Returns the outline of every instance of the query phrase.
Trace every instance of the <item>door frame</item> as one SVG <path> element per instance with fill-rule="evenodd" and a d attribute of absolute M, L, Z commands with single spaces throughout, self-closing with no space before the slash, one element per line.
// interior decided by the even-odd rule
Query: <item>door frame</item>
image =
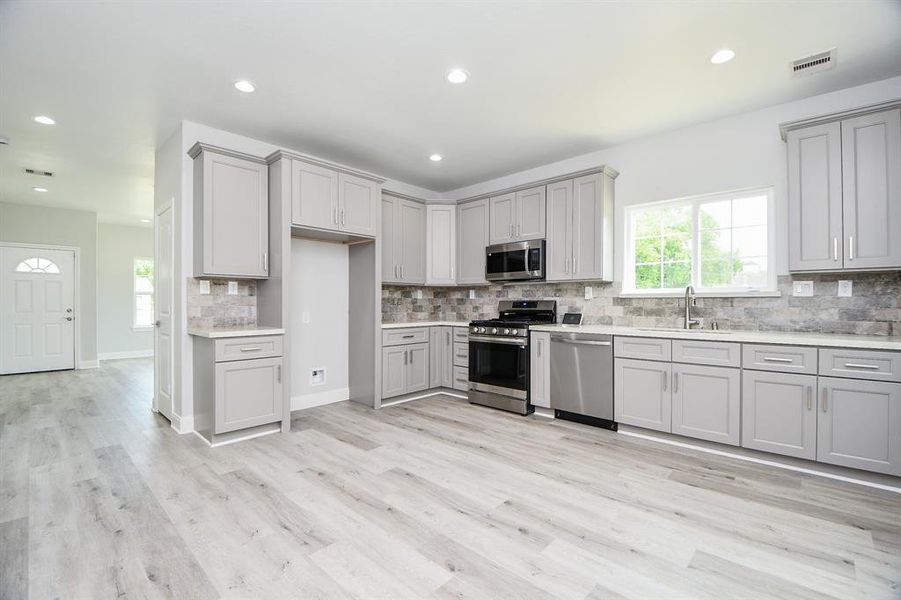
<path fill-rule="evenodd" d="M 171 245 L 172 269 L 170 288 L 170 310 L 174 308 L 175 285 L 174 269 L 175 265 L 175 227 L 176 221 L 174 207 L 174 198 L 171 198 L 154 209 L 153 237 L 154 249 L 153 259 L 154 263 L 154 317 L 153 332 L 154 344 L 153 349 L 154 371 L 153 375 L 152 412 L 159 413 L 158 397 L 157 346 L 157 328 L 156 324 L 158 313 L 157 290 L 158 288 L 156 278 L 159 253 L 158 242 L 159 216 L 168 210 L 171 211 L 172 228 Z M 170 359 L 172 363 L 170 370 L 170 377 L 174 377 L 174 335 L 170 334 Z M 173 399 L 173 417 L 174 415 L 174 397 Z M 174 386 L 172 388 L 174 396 Z"/>
<path fill-rule="evenodd" d="M 80 292 L 80 247 L 54 244 L 44 244 L 17 242 L 0 242 L 0 247 L 5 247 L 42 250 L 49 250 L 72 251 L 74 256 L 73 312 L 76 316 L 73 331 L 73 370 L 80 370 L 84 368 L 92 368 L 97 367 L 81 367 L 80 324 L 79 300 Z M 0 327 L 2 327 L 2 320 L 3 316 L 0 312 Z"/>

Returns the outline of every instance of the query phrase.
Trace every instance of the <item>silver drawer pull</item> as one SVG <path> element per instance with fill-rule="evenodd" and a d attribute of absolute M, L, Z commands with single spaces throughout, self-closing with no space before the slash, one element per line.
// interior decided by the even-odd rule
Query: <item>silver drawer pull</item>
<path fill-rule="evenodd" d="M 468 380 L 464 379 L 456 378 L 455 380 L 459 383 L 468 383 Z"/>
<path fill-rule="evenodd" d="M 260 351 L 263 349 L 260 347 L 241 347 L 240 350 L 242 352 L 251 352 Z"/>
<path fill-rule="evenodd" d="M 772 357 L 764 357 L 763 360 L 766 361 L 771 362 L 788 363 L 792 363 L 793 359 L 788 358 Z"/>
<path fill-rule="evenodd" d="M 408 335 L 403 335 L 402 338 L 405 339 L 410 339 L 415 337 L 415 334 L 410 334 Z"/>
<path fill-rule="evenodd" d="M 866 369 L 877 370 L 881 368 L 877 365 L 864 364 L 852 363 L 846 363 L 843 365 L 847 368 Z"/>

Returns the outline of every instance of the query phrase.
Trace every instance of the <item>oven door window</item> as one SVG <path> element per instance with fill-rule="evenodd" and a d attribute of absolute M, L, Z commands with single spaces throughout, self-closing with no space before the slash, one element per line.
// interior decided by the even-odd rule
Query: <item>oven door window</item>
<path fill-rule="evenodd" d="M 526 271 L 526 251 L 522 250 L 517 251 L 497 252 L 493 252 L 486 257 L 486 269 L 489 274 L 518 273 Z"/>
<path fill-rule="evenodd" d="M 470 341 L 469 348 L 469 379 L 473 382 L 525 391 L 527 387 L 528 347 L 517 345 L 476 341 Z"/>

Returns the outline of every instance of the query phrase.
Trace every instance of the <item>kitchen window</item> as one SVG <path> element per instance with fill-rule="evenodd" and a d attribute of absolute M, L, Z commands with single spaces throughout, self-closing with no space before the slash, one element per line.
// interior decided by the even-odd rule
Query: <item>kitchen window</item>
<path fill-rule="evenodd" d="M 133 262 L 133 289 L 134 293 L 133 304 L 133 328 L 137 330 L 153 328 L 154 318 L 153 291 L 154 268 L 153 260 L 149 258 L 135 258 Z"/>
<path fill-rule="evenodd" d="M 681 294 L 687 285 L 692 285 L 697 293 L 723 296 L 742 295 L 776 294 L 776 282 L 774 262 L 773 188 L 760 188 L 626 207 L 626 259 L 622 292 L 627 295 L 663 296 Z"/>

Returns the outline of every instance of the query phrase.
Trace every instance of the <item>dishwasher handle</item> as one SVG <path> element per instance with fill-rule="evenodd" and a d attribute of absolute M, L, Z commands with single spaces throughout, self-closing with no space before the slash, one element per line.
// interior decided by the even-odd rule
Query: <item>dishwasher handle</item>
<path fill-rule="evenodd" d="M 575 345 L 598 346 L 611 346 L 613 342 L 605 341 L 579 340 L 576 340 L 565 338 L 551 338 L 551 342 L 570 344 Z"/>

